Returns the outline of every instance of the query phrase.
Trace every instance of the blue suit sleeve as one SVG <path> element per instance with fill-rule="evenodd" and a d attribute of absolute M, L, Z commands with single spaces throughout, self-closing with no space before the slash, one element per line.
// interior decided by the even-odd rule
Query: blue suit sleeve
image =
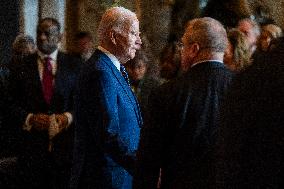
<path fill-rule="evenodd" d="M 100 70 L 91 75 L 91 79 L 87 82 L 89 83 L 86 91 L 85 92 L 86 95 L 83 95 L 81 100 L 85 100 L 87 105 L 86 111 L 89 111 L 87 118 L 89 127 L 91 125 L 91 131 L 99 143 L 106 156 L 111 158 L 114 162 L 125 168 L 129 173 L 133 173 L 134 163 L 134 154 L 128 153 L 128 146 L 122 141 L 120 130 L 118 108 L 118 90 L 124 90 L 119 88 L 121 86 L 117 85 L 116 78 L 108 72 Z"/>

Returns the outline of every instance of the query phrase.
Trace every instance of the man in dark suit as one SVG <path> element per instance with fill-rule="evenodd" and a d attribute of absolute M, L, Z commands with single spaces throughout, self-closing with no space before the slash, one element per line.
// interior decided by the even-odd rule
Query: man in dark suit
<path fill-rule="evenodd" d="M 103 16 L 98 29 L 100 45 L 89 60 L 84 66 L 79 77 L 78 93 L 75 100 L 75 143 L 72 175 L 70 184 L 71 188 L 122 189 L 128 189 L 132 188 L 132 175 L 135 158 L 135 154 L 138 144 L 142 120 L 137 100 L 131 90 L 126 72 L 123 64 L 134 57 L 136 52 L 141 47 L 141 40 L 139 36 L 139 23 L 136 15 L 132 12 L 122 7 L 114 7 L 106 11 Z"/>
<path fill-rule="evenodd" d="M 142 189 L 156 188 L 161 170 L 160 187 L 170 189 L 206 189 L 214 187 L 214 178 L 215 174 L 213 162 L 212 161 L 214 156 L 213 149 L 215 141 L 215 132 L 218 127 L 219 113 L 219 108 L 228 85 L 231 79 L 231 74 L 224 66 L 222 62 L 227 39 L 226 31 L 219 22 L 209 17 L 195 19 L 190 21 L 182 38 L 181 53 L 182 67 L 189 70 L 185 74 L 178 78 L 163 85 L 151 95 L 149 105 L 150 111 L 141 132 L 141 138 L 137 156 L 138 162 L 136 174 L 134 180 L 134 188 L 144 188 Z"/>
<path fill-rule="evenodd" d="M 72 132 L 71 124 L 73 117 L 73 95 L 76 80 L 79 69 L 76 61 L 71 57 L 58 51 L 58 45 L 61 38 L 59 22 L 52 18 L 46 18 L 39 21 L 37 29 L 37 40 L 38 52 L 27 57 L 20 62 L 11 66 L 9 88 L 11 96 L 17 107 L 12 112 L 15 119 L 14 125 L 21 130 L 21 147 L 19 150 L 19 165 L 21 177 L 26 184 L 30 187 L 57 188 L 66 187 L 70 172 L 71 166 Z"/>
<path fill-rule="evenodd" d="M 218 168 L 220 189 L 264 188 L 277 189 L 284 188 L 284 182 L 283 178 L 284 172 L 283 156 L 284 148 L 284 131 L 283 127 L 284 123 L 284 100 L 283 96 L 284 90 L 284 38 L 281 38 L 273 47 L 272 51 L 265 54 L 262 59 L 255 60 L 252 65 L 234 79 L 224 103 L 222 123 L 220 127 L 220 137 L 218 144 Z"/>
<path fill-rule="evenodd" d="M 85 31 L 81 31 L 77 33 L 76 34 L 74 38 L 75 42 L 75 50 L 74 54 L 84 63 L 90 58 L 94 51 L 93 37 L 92 36 L 90 32 Z"/>

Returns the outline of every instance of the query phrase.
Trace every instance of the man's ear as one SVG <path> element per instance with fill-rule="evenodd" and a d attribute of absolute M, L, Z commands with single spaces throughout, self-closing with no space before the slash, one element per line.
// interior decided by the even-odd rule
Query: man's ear
<path fill-rule="evenodd" d="M 192 48 L 192 53 L 196 54 L 197 55 L 200 49 L 200 47 L 198 43 L 193 43 Z"/>
<path fill-rule="evenodd" d="M 114 31 L 110 31 L 109 34 L 109 36 L 113 44 L 116 45 L 116 33 Z"/>

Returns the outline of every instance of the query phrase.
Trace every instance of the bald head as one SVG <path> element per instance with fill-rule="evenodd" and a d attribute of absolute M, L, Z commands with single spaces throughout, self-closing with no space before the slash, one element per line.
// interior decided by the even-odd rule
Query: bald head
<path fill-rule="evenodd" d="M 213 52 L 224 52 L 226 47 L 227 38 L 226 31 L 223 26 L 220 22 L 212 18 L 208 17 L 203 17 L 205 18 L 200 18 L 194 19 L 189 22 L 184 35 L 185 40 L 189 42 L 190 43 L 195 42 L 199 44 L 201 49 L 208 49 Z"/>
<path fill-rule="evenodd" d="M 108 34 L 110 30 L 111 32 L 112 30 L 118 33 L 121 33 L 128 29 L 132 24 L 133 22 L 138 21 L 138 20 L 135 13 L 123 7 L 114 7 L 107 10 L 106 11 L 103 15 L 99 25 L 98 32 L 98 38 L 100 42 L 104 41 L 110 38 Z"/>
<path fill-rule="evenodd" d="M 124 64 L 129 60 L 134 58 L 137 50 L 140 49 L 142 43 L 139 34 L 140 34 L 139 29 L 139 22 L 135 14 L 131 11 L 122 7 L 114 7 L 107 10 L 102 17 L 99 27 L 98 32 L 98 36 L 100 45 L 111 53 L 118 59 L 120 63 Z"/>
<path fill-rule="evenodd" d="M 187 67 L 197 62 L 207 60 L 218 60 L 223 61 L 223 55 L 227 45 L 227 36 L 226 31 L 223 26 L 220 22 L 212 18 L 208 17 L 200 18 L 191 20 L 188 24 L 184 34 L 182 38 L 182 42 L 184 47 L 181 53 L 182 67 L 185 67 L 187 70 Z"/>

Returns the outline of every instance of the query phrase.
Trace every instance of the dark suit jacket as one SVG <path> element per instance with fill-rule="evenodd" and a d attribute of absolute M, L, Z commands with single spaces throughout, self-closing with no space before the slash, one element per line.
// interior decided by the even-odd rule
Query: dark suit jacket
<path fill-rule="evenodd" d="M 163 85 L 151 95 L 149 103 L 150 112 L 146 119 L 146 123 L 141 132 L 141 139 L 137 156 L 138 160 L 137 170 L 134 181 L 134 188 L 140 188 L 147 189 L 156 188 L 159 175 L 159 169 L 162 168 L 161 184 L 161 188 L 178 189 L 183 189 L 194 188 L 192 189 L 210 188 L 214 182 L 214 171 L 212 163 L 213 155 L 213 149 L 215 142 L 215 133 L 218 126 L 220 104 L 231 79 L 231 73 L 226 69 L 222 63 L 212 61 L 198 64 L 191 68 L 187 73 L 180 77 Z"/>
<path fill-rule="evenodd" d="M 22 166 L 28 169 L 31 169 L 31 174 L 36 175 L 44 170 L 44 168 L 49 162 L 49 156 L 52 156 L 52 158 L 56 167 L 70 167 L 72 154 L 73 135 L 72 127 L 56 136 L 53 141 L 53 148 L 52 153 L 48 153 L 48 145 L 49 141 L 47 132 L 39 132 L 33 129 L 29 132 L 21 130 L 28 113 L 35 113 L 55 114 L 67 112 L 73 112 L 73 97 L 79 68 L 76 60 L 71 57 L 58 51 L 57 64 L 57 70 L 55 78 L 55 88 L 51 103 L 50 105 L 46 104 L 43 96 L 42 87 L 38 70 L 38 55 L 34 54 L 25 58 L 23 61 L 16 64 L 11 65 L 10 71 L 9 90 L 11 96 L 16 106 L 12 111 L 11 116 L 14 121 L 11 125 L 15 125 L 20 133 L 19 136 L 20 145 L 19 154 L 20 161 L 23 165 Z M 50 169 L 55 169 L 52 165 Z M 41 180 L 37 178 L 33 178 L 36 180 Z"/>
<path fill-rule="evenodd" d="M 148 98 L 151 92 L 152 91 L 156 89 L 161 83 L 157 78 L 145 76 L 142 80 L 138 81 L 138 84 L 133 81 L 131 81 L 131 85 L 133 88 L 135 84 L 136 86 L 135 90 L 134 92 L 137 98 L 141 109 L 142 115 L 143 118 L 145 113 L 146 115 L 148 104 Z"/>
<path fill-rule="evenodd" d="M 13 154 L 13 152 L 9 152 L 9 151 L 13 151 L 8 149 L 15 146 L 10 145 L 11 138 L 9 137 L 10 133 L 10 131 L 7 127 L 7 117 L 9 114 L 9 106 L 7 90 L 5 87 L 4 81 L 0 81 L 0 158 L 7 156 L 12 156 Z"/>
<path fill-rule="evenodd" d="M 218 168 L 220 189 L 266 188 L 275 189 L 284 188 L 284 182 L 283 178 L 284 172 L 284 158 L 283 154 L 284 150 L 284 110 L 284 100 L 283 96 L 284 90 L 284 37 L 279 41 L 279 45 L 271 52 L 254 61 L 251 67 L 241 73 L 234 79 L 224 104 L 222 124 L 220 128 L 220 135 L 218 147 Z"/>
<path fill-rule="evenodd" d="M 109 188 L 126 189 L 131 188 L 132 177 L 131 173 L 133 170 L 135 153 L 137 148 L 140 134 L 140 128 L 142 121 L 139 108 L 135 97 L 130 88 L 127 84 L 120 72 L 106 55 L 97 49 L 93 55 L 82 70 L 80 75 L 78 87 L 78 93 L 76 97 L 75 114 L 75 143 L 73 167 L 71 181 L 71 188 L 88 188 L 105 189 Z"/>

